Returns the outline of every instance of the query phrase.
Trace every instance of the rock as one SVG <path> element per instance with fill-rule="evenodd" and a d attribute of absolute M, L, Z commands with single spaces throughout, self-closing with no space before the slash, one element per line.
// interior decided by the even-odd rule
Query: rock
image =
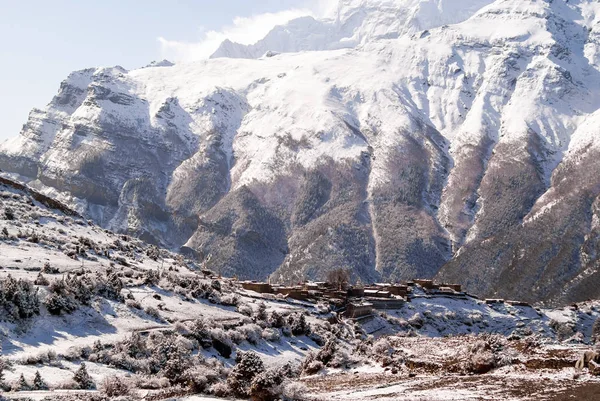
<path fill-rule="evenodd" d="M 592 361 L 589 361 L 588 366 L 589 373 L 595 376 L 600 376 L 600 364 L 594 361 L 595 360 L 590 360 Z"/>

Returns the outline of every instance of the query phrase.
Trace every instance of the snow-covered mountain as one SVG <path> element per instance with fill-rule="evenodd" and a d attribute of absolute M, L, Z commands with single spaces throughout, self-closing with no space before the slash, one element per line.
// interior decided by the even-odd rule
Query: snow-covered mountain
<path fill-rule="evenodd" d="M 66 202 L 107 228 L 134 234 L 146 240 L 195 253 L 228 275 L 294 281 L 304 276 L 323 277 L 332 267 L 347 266 L 363 281 L 436 276 L 465 283 L 471 292 L 524 299 L 570 301 L 600 295 L 598 272 L 600 200 L 598 127 L 600 120 L 600 4 L 594 1 L 536 0 L 459 1 L 357 0 L 341 1 L 334 18 L 319 20 L 307 16 L 274 29 L 264 40 L 249 48 L 226 42 L 215 55 L 228 56 L 204 61 L 126 71 L 120 67 L 90 69 L 71 73 L 46 109 L 33 111 L 19 136 L 0 145 L 0 168 Z"/>
<path fill-rule="evenodd" d="M 490 4 L 493 0 L 466 0 L 460 1 L 434 0 L 340 0 L 333 14 L 319 20 L 309 16 L 297 18 L 284 25 L 275 27 L 265 38 L 252 45 L 244 45 L 225 40 L 211 57 L 248 58 L 259 58 L 269 52 L 286 53 L 304 51 L 331 50 L 346 48 L 354 48 L 379 39 L 391 39 L 447 24 L 457 23 L 466 20 L 484 6 Z"/>

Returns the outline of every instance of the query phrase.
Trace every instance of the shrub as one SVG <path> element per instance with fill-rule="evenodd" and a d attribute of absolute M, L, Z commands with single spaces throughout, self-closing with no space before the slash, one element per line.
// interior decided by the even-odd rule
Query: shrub
<path fill-rule="evenodd" d="M 151 306 L 147 306 L 144 310 L 148 315 L 160 321 L 162 321 L 162 318 L 158 310 L 155 308 Z"/>
<path fill-rule="evenodd" d="M 389 339 L 383 338 L 379 338 L 374 344 L 372 348 L 372 353 L 373 357 L 378 358 L 386 356 L 391 356 L 393 349 L 388 340 Z"/>
<path fill-rule="evenodd" d="M 95 290 L 97 294 L 106 298 L 122 302 L 124 297 L 120 294 L 123 287 L 121 280 L 115 273 L 111 273 L 105 278 L 100 278 L 96 284 L 95 282 Z"/>
<path fill-rule="evenodd" d="M 163 337 L 151 348 L 152 356 L 152 364 L 156 368 L 173 384 L 179 384 L 185 381 L 184 373 L 190 366 L 191 361 L 190 356 L 191 352 L 181 342 L 176 340 L 172 335 L 168 337 Z"/>
<path fill-rule="evenodd" d="M 81 279 L 75 276 L 67 275 L 67 277 L 59 280 L 55 280 L 49 285 L 48 290 L 50 294 L 44 302 L 48 310 L 51 314 L 58 315 L 65 313 L 71 313 L 79 307 L 78 303 L 85 305 L 89 305 L 93 296 L 96 284 L 85 278 Z"/>
<path fill-rule="evenodd" d="M 0 390 L 1 389 L 5 390 L 3 391 L 9 391 L 11 387 L 7 385 L 4 381 L 4 372 L 8 367 L 8 362 L 4 359 L 0 357 Z M 0 355 L 1 357 L 1 347 L 0 349 Z"/>
<path fill-rule="evenodd" d="M 211 330 L 212 345 L 219 354 L 225 358 L 229 358 L 230 357 L 234 347 L 233 343 L 225 331 L 219 328 Z"/>
<path fill-rule="evenodd" d="M 283 328 L 286 324 L 285 317 L 276 311 L 273 311 L 270 316 L 268 320 L 268 322 L 271 327 L 278 328 Z"/>
<path fill-rule="evenodd" d="M 128 299 L 125 301 L 125 305 L 128 307 L 140 310 L 142 310 L 142 306 L 141 305 L 137 300 L 133 299 Z"/>
<path fill-rule="evenodd" d="M 549 325 L 555 332 L 559 340 L 564 340 L 571 337 L 575 334 L 575 327 L 574 323 L 569 321 L 565 322 L 561 322 L 553 319 L 550 319 Z"/>
<path fill-rule="evenodd" d="M 237 305 L 237 312 L 246 316 L 251 317 L 253 313 L 253 311 L 251 307 L 249 305 L 245 303 L 242 303 Z"/>
<path fill-rule="evenodd" d="M 417 312 L 412 317 L 408 319 L 408 324 L 413 327 L 417 329 L 419 329 L 423 327 L 424 323 L 424 321 L 421 315 Z"/>
<path fill-rule="evenodd" d="M 59 273 L 59 269 L 55 267 L 51 267 L 50 263 L 46 261 L 41 271 L 41 273 L 50 274 L 57 274 Z"/>
<path fill-rule="evenodd" d="M 303 367 L 303 373 L 307 375 L 312 375 L 317 373 L 322 370 L 324 366 L 322 362 L 317 360 L 313 360 L 309 362 Z"/>
<path fill-rule="evenodd" d="M 282 373 L 282 369 L 269 369 L 255 376 L 251 383 L 249 392 L 253 401 L 274 401 L 278 399 L 281 391 L 280 385 L 282 384 L 285 377 Z"/>
<path fill-rule="evenodd" d="M 111 398 L 129 395 L 131 390 L 127 382 L 122 378 L 115 376 L 111 377 L 104 378 L 101 388 L 102 392 Z"/>
<path fill-rule="evenodd" d="M 221 304 L 227 306 L 237 306 L 240 300 L 240 298 L 238 294 L 232 293 L 228 293 L 230 294 L 226 294 L 221 297 Z"/>
<path fill-rule="evenodd" d="M 146 255 L 151 259 L 155 261 L 157 261 L 160 256 L 160 252 L 159 248 L 153 245 L 151 245 L 146 251 Z"/>
<path fill-rule="evenodd" d="M 335 353 L 332 359 L 329 363 L 329 366 L 335 368 L 341 368 L 346 369 L 357 362 L 347 351 L 343 350 L 339 350 L 339 351 Z"/>
<path fill-rule="evenodd" d="M 221 302 L 221 297 L 218 291 L 212 291 L 208 296 L 207 300 L 208 299 L 210 303 L 216 304 L 220 304 Z"/>
<path fill-rule="evenodd" d="M 250 394 L 250 387 L 253 379 L 264 371 L 264 364 L 258 355 L 254 351 L 243 352 L 238 352 L 236 359 L 236 364 L 233 368 L 227 380 L 227 382 L 231 390 L 236 396 L 243 397 L 248 397 Z"/>
<path fill-rule="evenodd" d="M 4 210 L 4 216 L 6 220 L 14 220 L 15 218 L 15 214 L 13 209 L 9 207 L 6 207 Z"/>
<path fill-rule="evenodd" d="M 187 381 L 190 388 L 194 393 L 201 393 L 207 391 L 210 386 L 215 383 L 219 379 L 220 375 L 218 371 L 212 367 L 200 365 L 188 370 L 186 373 Z"/>
<path fill-rule="evenodd" d="M 146 270 L 144 274 L 144 284 L 147 285 L 156 285 L 158 284 L 160 280 L 160 276 L 158 271 L 156 270 Z"/>
<path fill-rule="evenodd" d="M 299 382 L 288 381 L 284 381 L 281 387 L 281 395 L 284 401 L 301 401 L 305 400 L 305 396 L 308 392 L 307 387 L 303 384 Z"/>
<path fill-rule="evenodd" d="M 56 293 L 52 293 L 45 298 L 44 304 L 51 315 L 59 315 L 63 313 L 71 313 L 77 309 L 77 305 L 73 298 L 60 294 Z"/>
<path fill-rule="evenodd" d="M 212 385 L 209 390 L 209 393 L 221 398 L 228 397 L 231 393 L 229 386 L 226 382 L 217 382 Z"/>
<path fill-rule="evenodd" d="M 189 330 L 189 336 L 197 340 L 201 347 L 207 349 L 212 346 L 212 341 L 211 332 L 206 322 L 202 319 L 197 319 L 191 323 Z"/>
<path fill-rule="evenodd" d="M 267 309 L 266 305 L 264 302 L 260 302 L 258 305 L 257 311 L 254 317 L 257 321 L 266 321 L 268 320 Z"/>
<path fill-rule="evenodd" d="M 259 342 L 262 337 L 262 329 L 258 325 L 254 324 L 247 324 L 249 325 L 244 325 L 239 328 L 240 331 L 248 342 L 255 345 Z"/>
<path fill-rule="evenodd" d="M 280 336 L 280 332 L 278 329 L 270 328 L 265 328 L 262 332 L 262 338 L 268 341 L 275 342 L 280 340 L 281 334 Z"/>

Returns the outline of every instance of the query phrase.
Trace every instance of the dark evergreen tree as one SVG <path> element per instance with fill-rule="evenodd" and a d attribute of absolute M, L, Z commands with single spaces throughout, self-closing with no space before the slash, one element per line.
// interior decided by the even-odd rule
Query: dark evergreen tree
<path fill-rule="evenodd" d="M 73 378 L 77 389 L 88 390 L 92 390 L 96 389 L 96 385 L 94 381 L 87 371 L 85 363 L 82 363 L 79 368 L 76 372 Z"/>
<path fill-rule="evenodd" d="M 27 382 L 23 374 L 21 374 L 17 383 L 16 388 L 17 391 L 28 391 L 32 388 L 31 387 Z"/>
<path fill-rule="evenodd" d="M 33 383 L 33 389 L 36 390 L 48 390 L 48 386 L 44 380 L 43 380 L 39 371 L 36 371 L 36 372 Z"/>

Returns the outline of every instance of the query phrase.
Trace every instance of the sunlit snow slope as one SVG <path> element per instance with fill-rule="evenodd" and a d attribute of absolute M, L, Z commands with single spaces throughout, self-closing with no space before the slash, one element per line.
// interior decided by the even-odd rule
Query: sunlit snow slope
<path fill-rule="evenodd" d="M 119 67 L 91 69 L 72 73 L 45 110 L 33 110 L 20 136 L 0 146 L 0 167 L 71 204 L 102 225 L 189 252 L 232 275 L 288 281 L 322 277 L 332 268 L 348 266 L 361 281 L 434 277 L 461 282 L 475 293 L 533 300 L 572 301 L 600 295 L 598 271 L 600 194 L 598 128 L 600 124 L 600 8 L 596 1 L 570 0 L 427 1 L 407 0 L 343 0 L 331 18 L 318 20 L 306 16 L 274 30 L 252 47 L 224 43 L 212 60 L 127 71 Z"/>

